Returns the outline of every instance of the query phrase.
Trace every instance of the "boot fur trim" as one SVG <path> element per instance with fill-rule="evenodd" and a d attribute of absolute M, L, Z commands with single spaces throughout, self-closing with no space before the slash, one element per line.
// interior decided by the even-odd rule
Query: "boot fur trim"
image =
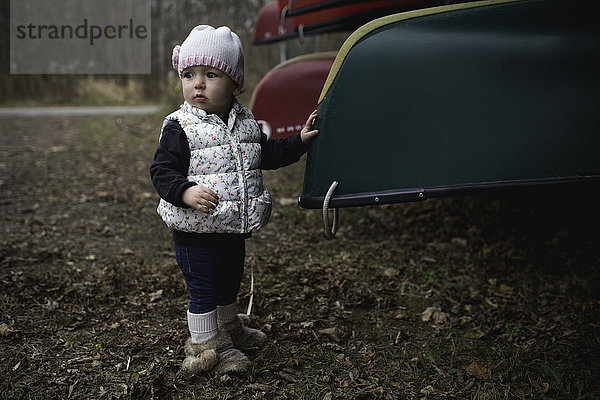
<path fill-rule="evenodd" d="M 196 356 L 202 352 L 208 349 L 213 349 L 218 352 L 234 346 L 226 335 L 219 334 L 204 342 L 200 343 L 193 343 L 189 337 L 185 344 L 184 348 L 186 356 Z"/>
<path fill-rule="evenodd" d="M 235 373 L 240 373 L 244 372 L 250 367 L 251 363 L 249 359 L 239 350 L 235 348 L 228 334 L 220 331 L 216 336 L 205 342 L 199 343 L 192 343 L 190 337 L 186 342 L 184 348 L 187 356 L 182 365 L 182 369 L 191 373 L 212 370 L 220 374 Z"/>
<path fill-rule="evenodd" d="M 218 360 L 217 364 L 214 368 L 214 371 L 219 374 L 236 373 L 242 373 L 247 371 L 251 364 L 250 360 L 240 351 L 234 348 L 230 348 L 218 354 Z"/>
<path fill-rule="evenodd" d="M 239 317 L 232 321 L 221 325 L 219 328 L 230 335 L 231 340 L 236 347 L 244 351 L 261 348 L 265 344 L 267 337 L 265 333 L 259 330 L 247 327 L 242 321 Z"/>
<path fill-rule="evenodd" d="M 217 353 L 215 349 L 207 349 L 201 353 L 196 356 L 187 356 L 184 360 L 182 364 L 182 370 L 188 373 L 193 374 L 200 372 L 207 371 L 213 368 L 217 363 L 218 358 Z"/>

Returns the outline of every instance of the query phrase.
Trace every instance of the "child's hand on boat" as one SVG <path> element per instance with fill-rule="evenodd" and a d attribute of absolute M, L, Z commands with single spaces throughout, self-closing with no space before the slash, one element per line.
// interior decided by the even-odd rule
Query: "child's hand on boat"
<path fill-rule="evenodd" d="M 303 143 L 308 144 L 317 134 L 318 136 L 318 130 L 316 130 L 312 129 L 313 124 L 317 116 L 317 110 L 316 110 L 311 113 L 306 122 L 300 134 L 301 134 L 301 139 Z"/>

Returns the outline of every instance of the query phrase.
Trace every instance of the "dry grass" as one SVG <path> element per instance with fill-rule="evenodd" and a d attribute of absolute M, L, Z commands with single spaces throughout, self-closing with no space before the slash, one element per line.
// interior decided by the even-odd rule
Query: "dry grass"
<path fill-rule="evenodd" d="M 76 82 L 75 93 L 76 98 L 81 99 L 86 103 L 99 104 L 131 104 L 131 102 L 140 102 L 144 97 L 141 95 L 144 91 L 141 83 L 133 80 L 127 80 L 126 82 L 119 84 L 114 79 L 100 78 L 93 76 L 88 76 Z"/>
<path fill-rule="evenodd" d="M 93 105 L 128 105 L 151 104 L 179 104 L 181 96 L 177 81 L 172 79 L 158 81 L 149 76 L 118 76 L 74 75 L 33 75 L 29 76 L 0 76 L 0 90 L 3 94 L 0 104 L 10 107 L 19 106 Z"/>

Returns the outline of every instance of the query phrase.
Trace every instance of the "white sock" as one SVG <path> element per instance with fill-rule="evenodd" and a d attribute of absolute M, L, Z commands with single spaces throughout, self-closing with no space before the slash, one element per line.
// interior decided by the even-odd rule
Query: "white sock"
<path fill-rule="evenodd" d="M 193 314 L 188 309 L 187 314 L 188 325 L 191 336 L 192 343 L 202 343 L 214 337 L 218 332 L 217 317 L 216 319 L 217 309 L 203 314 Z"/>
<path fill-rule="evenodd" d="M 217 306 L 217 316 L 218 324 L 224 324 L 232 321 L 237 318 L 237 303 L 235 302 L 229 305 L 221 306 Z"/>

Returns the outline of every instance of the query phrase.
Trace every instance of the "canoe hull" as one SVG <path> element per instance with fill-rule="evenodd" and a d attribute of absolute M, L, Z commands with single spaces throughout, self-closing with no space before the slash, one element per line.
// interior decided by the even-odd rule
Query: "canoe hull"
<path fill-rule="evenodd" d="M 383 24 L 359 38 L 345 55 L 338 70 L 331 72 L 321 97 L 317 125 L 321 135 L 311 144 L 300 205 L 309 208 L 319 207 L 333 180 L 339 183 L 330 204 L 335 207 L 383 203 L 382 198 L 410 201 L 468 190 L 577 181 L 598 182 L 600 165 L 600 31 L 583 2 L 569 0 L 527 1 L 474 3 L 457 7 L 441 7 L 405 16 L 398 14 L 397 21 Z"/>

